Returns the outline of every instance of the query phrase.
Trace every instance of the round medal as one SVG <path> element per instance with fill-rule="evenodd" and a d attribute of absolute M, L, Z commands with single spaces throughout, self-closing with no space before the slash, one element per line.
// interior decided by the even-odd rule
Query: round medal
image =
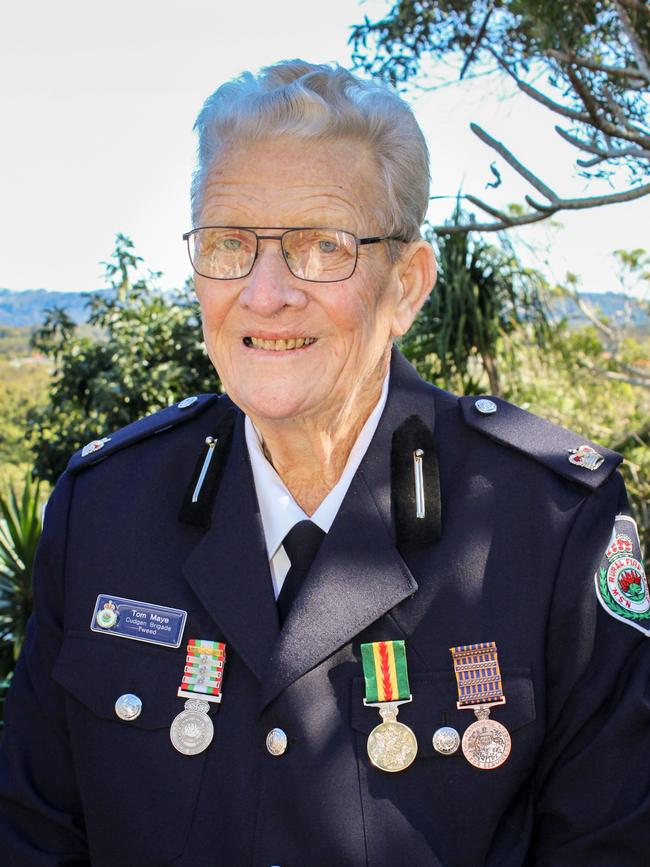
<path fill-rule="evenodd" d="M 433 736 L 432 741 L 434 749 L 439 753 L 443 755 L 451 755 L 455 753 L 460 745 L 460 737 L 458 732 L 453 727 L 445 726 L 437 729 Z"/>
<path fill-rule="evenodd" d="M 174 718 L 170 730 L 170 738 L 175 749 L 185 755 L 197 755 L 206 749 L 213 739 L 214 729 L 213 723 L 208 715 L 209 703 L 201 700 L 189 699 L 185 704 L 185 709 Z"/>
<path fill-rule="evenodd" d="M 417 755 L 417 741 L 413 732 L 408 726 L 393 720 L 380 723 L 369 735 L 367 749 L 370 760 L 375 767 L 387 772 L 396 772 L 404 770 L 411 765 Z"/>
<path fill-rule="evenodd" d="M 463 735 L 462 744 L 462 750 L 469 763 L 480 769 L 493 769 L 506 762 L 511 750 L 511 738 L 506 728 L 497 721 L 487 718 L 479 719 L 470 725 Z"/>

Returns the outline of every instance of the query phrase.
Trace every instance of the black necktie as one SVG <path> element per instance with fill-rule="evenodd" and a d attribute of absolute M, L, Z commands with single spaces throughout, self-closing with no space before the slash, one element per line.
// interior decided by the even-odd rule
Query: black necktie
<path fill-rule="evenodd" d="M 313 521 L 305 520 L 297 523 L 288 533 L 283 542 L 284 547 L 290 561 L 291 565 L 283 584 L 277 602 L 281 625 L 286 618 L 293 602 L 297 596 L 304 579 L 326 534 Z"/>

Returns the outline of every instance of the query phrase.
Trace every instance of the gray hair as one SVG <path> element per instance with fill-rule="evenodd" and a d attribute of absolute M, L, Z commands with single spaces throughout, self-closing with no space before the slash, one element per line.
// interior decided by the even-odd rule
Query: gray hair
<path fill-rule="evenodd" d="M 193 177 L 191 192 L 193 225 L 198 225 L 208 173 L 218 155 L 227 145 L 253 142 L 283 135 L 289 135 L 302 140 L 321 141 L 343 139 L 356 141 L 367 146 L 377 163 L 384 194 L 377 208 L 384 219 L 380 231 L 407 241 L 418 240 L 428 204 L 430 182 L 428 149 L 422 132 L 410 108 L 394 90 L 382 83 L 359 79 L 339 65 L 314 65 L 301 60 L 289 60 L 262 69 L 257 76 L 247 72 L 219 87 L 205 102 L 195 124 L 198 140 L 198 165 Z"/>

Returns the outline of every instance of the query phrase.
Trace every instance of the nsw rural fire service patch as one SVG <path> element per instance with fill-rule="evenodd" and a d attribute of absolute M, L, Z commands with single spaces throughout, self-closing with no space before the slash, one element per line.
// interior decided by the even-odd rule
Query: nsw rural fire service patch
<path fill-rule="evenodd" d="M 638 534 L 635 522 L 630 516 L 618 515 L 615 520 L 611 538 L 595 576 L 595 583 L 598 598 L 601 604 L 609 614 L 650 636 L 650 594 L 647 580 L 642 561 Z"/>

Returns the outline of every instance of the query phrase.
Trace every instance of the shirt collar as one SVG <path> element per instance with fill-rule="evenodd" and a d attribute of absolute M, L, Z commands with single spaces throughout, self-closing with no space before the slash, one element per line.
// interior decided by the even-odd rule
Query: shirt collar
<path fill-rule="evenodd" d="M 341 477 L 310 518 L 296 502 L 273 467 L 264 455 L 261 435 L 249 417 L 245 417 L 245 435 L 262 522 L 268 558 L 272 559 L 289 531 L 298 521 L 310 519 L 325 532 L 329 531 L 352 480 L 374 435 L 387 400 L 390 374 L 386 374 L 378 402 L 366 421 L 353 446 Z"/>

